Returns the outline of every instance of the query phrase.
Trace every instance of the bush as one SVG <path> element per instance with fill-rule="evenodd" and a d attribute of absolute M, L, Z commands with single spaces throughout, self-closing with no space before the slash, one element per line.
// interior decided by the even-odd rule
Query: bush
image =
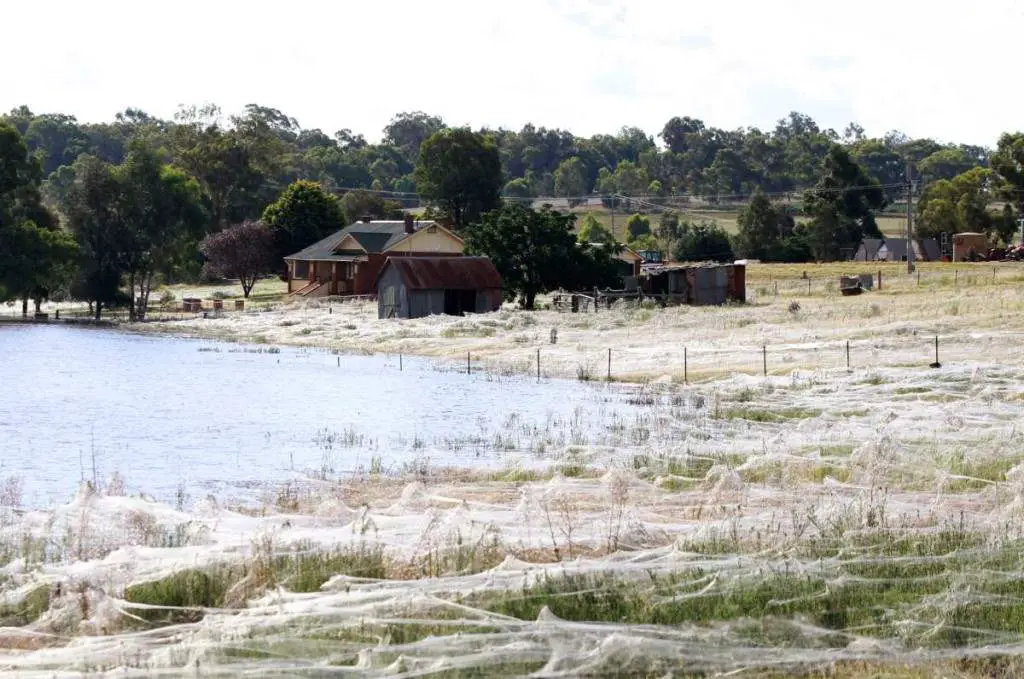
<path fill-rule="evenodd" d="M 651 234 L 651 227 L 649 218 L 639 214 L 635 214 L 627 220 L 626 226 L 629 240 L 632 241 L 636 240 L 643 236 Z"/>
<path fill-rule="evenodd" d="M 710 261 L 729 262 L 735 259 L 730 237 L 723 229 L 713 222 L 702 222 L 683 232 L 674 246 L 673 255 L 677 261 Z"/>

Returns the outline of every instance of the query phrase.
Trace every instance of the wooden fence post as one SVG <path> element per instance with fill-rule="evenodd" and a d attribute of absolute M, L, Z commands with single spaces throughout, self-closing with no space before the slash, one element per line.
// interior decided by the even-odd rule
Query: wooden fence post
<path fill-rule="evenodd" d="M 766 344 L 763 347 L 763 373 L 766 378 L 767 375 L 767 355 Z"/>

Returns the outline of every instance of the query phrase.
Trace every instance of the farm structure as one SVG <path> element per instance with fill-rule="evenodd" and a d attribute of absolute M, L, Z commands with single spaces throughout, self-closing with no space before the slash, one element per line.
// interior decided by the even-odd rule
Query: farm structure
<path fill-rule="evenodd" d="M 372 295 L 375 291 L 375 282 L 387 259 L 401 257 L 462 257 L 464 245 L 462 239 L 435 221 L 416 221 L 411 214 L 401 221 L 363 220 L 347 227 L 285 258 L 288 271 L 288 293 L 297 296 L 358 295 Z"/>
<path fill-rule="evenodd" d="M 500 308 L 502 301 L 502 278 L 488 257 L 394 257 L 387 260 L 376 282 L 379 318 L 418 318 L 435 314 L 456 315 L 494 311 Z"/>
<path fill-rule="evenodd" d="M 696 305 L 720 305 L 730 301 L 746 302 L 746 265 L 741 263 L 727 264 L 703 263 L 701 264 L 677 264 L 645 267 L 644 271 L 640 278 L 640 287 L 644 296 L 660 298 L 669 303 Z"/>
<path fill-rule="evenodd" d="M 901 238 L 869 239 L 863 239 L 853 257 L 854 261 L 889 261 L 898 262 L 907 260 L 909 247 L 907 239 Z M 930 239 L 915 239 L 910 241 L 915 261 L 941 261 L 941 250 L 938 241 Z"/>

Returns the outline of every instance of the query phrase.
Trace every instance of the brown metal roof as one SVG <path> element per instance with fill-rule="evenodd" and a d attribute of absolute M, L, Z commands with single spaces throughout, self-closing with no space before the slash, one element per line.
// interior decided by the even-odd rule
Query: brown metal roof
<path fill-rule="evenodd" d="M 389 266 L 395 267 L 409 289 L 416 290 L 444 289 L 461 290 L 472 290 L 502 288 L 502 278 L 488 257 L 479 257 L 452 256 L 453 257 L 390 257 L 381 271 L 382 276 Z"/>

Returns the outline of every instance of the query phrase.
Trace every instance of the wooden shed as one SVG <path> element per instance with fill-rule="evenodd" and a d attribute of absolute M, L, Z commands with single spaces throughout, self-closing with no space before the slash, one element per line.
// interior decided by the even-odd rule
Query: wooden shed
<path fill-rule="evenodd" d="M 681 264 L 652 267 L 647 268 L 640 284 L 645 294 L 663 299 L 668 302 L 695 305 L 720 305 L 730 301 L 739 302 L 746 302 L 746 265 L 738 262 L 732 264 L 705 263 L 701 264 Z"/>
<path fill-rule="evenodd" d="M 387 260 L 378 277 L 376 284 L 379 318 L 417 318 L 434 314 L 461 315 L 465 313 L 480 313 L 497 310 L 502 304 L 502 281 L 500 275 L 488 257 L 394 257 Z"/>

